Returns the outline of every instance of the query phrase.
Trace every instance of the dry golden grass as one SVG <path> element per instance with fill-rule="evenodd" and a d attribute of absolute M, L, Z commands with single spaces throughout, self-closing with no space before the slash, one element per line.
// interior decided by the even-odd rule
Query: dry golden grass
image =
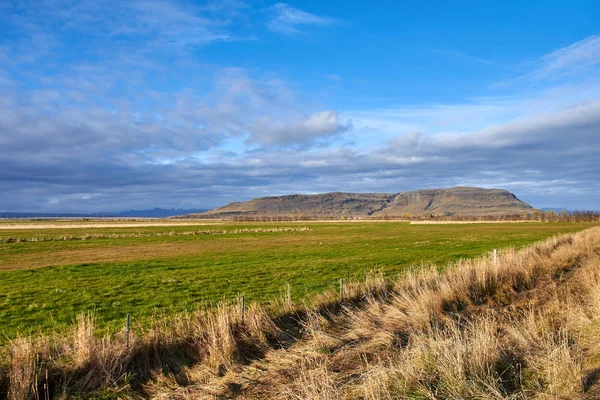
<path fill-rule="evenodd" d="M 313 298 L 310 305 L 292 305 L 289 295 L 269 308 L 254 306 L 247 310 L 243 325 L 238 305 L 222 305 L 215 310 L 185 314 L 156 322 L 150 330 L 136 333 L 125 348 L 123 333 L 109 338 L 94 337 L 94 317 L 81 315 L 71 337 L 15 340 L 9 357 L 0 369 L 0 388 L 12 399 L 35 399 L 45 380 L 45 370 L 49 371 L 50 390 L 55 398 L 97 392 L 121 398 L 195 399 L 220 397 L 310 399 L 452 399 L 599 398 L 600 363 L 600 227 L 514 252 L 510 250 L 499 253 L 496 264 L 490 256 L 450 266 L 440 273 L 436 268 L 424 268 L 390 282 L 378 274 L 369 275 L 364 283 L 348 282 L 343 287 L 344 302 L 339 302 L 339 292 L 332 292 Z"/>
<path fill-rule="evenodd" d="M 537 222 L 533 220 L 524 220 L 520 219 L 512 220 L 453 220 L 411 220 L 410 223 L 412 225 L 431 225 L 465 224 L 497 224 L 514 223 L 518 223 Z"/>

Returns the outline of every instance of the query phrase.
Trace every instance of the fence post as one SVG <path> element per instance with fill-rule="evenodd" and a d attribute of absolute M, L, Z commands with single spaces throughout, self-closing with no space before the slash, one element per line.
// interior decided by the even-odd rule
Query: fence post
<path fill-rule="evenodd" d="M 245 295 L 242 295 L 241 300 L 241 324 L 244 325 L 245 321 Z"/>
<path fill-rule="evenodd" d="M 497 249 L 494 249 L 493 254 L 493 261 L 495 265 L 497 262 Z"/>
<path fill-rule="evenodd" d="M 130 326 L 131 318 L 131 314 L 129 313 L 127 313 L 126 322 L 126 328 L 125 347 L 128 348 L 129 346 Z"/>
<path fill-rule="evenodd" d="M 50 400 L 49 389 L 49 383 L 48 370 L 46 367 L 45 374 L 44 392 L 45 398 L 46 400 Z"/>

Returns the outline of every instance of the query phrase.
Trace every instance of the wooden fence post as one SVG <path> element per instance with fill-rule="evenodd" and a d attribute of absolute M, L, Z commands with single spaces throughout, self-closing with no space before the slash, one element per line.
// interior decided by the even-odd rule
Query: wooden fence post
<path fill-rule="evenodd" d="M 125 347 L 128 348 L 129 346 L 130 326 L 131 318 L 131 314 L 129 313 L 127 313 L 126 322 L 126 328 Z"/>
<path fill-rule="evenodd" d="M 245 321 L 245 295 L 242 295 L 241 300 L 241 324 L 244 325 Z"/>
<path fill-rule="evenodd" d="M 45 373 L 44 392 L 45 400 L 50 400 L 49 389 L 49 383 L 48 370 L 46 367 Z"/>

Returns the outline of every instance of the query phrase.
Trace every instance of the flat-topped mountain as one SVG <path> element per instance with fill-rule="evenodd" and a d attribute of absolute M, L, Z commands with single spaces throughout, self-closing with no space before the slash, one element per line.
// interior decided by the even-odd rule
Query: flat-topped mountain
<path fill-rule="evenodd" d="M 448 189 L 434 189 L 392 194 L 380 193 L 349 193 L 335 192 L 322 194 L 304 195 L 299 194 L 258 198 L 244 202 L 234 202 L 222 207 L 202 213 L 184 215 L 183 218 L 217 218 L 294 216 L 323 217 L 372 217 L 416 215 L 458 215 L 462 216 L 505 215 L 532 213 L 536 210 L 528 204 L 520 200 L 513 194 L 505 190 L 468 187 L 456 187 Z"/>
<path fill-rule="evenodd" d="M 513 193 L 500 189 L 486 189 L 471 187 L 457 187 L 448 189 L 423 190 L 411 192 L 403 192 L 396 194 L 392 200 L 383 211 L 389 215 L 400 215 L 404 214 L 419 215 L 427 214 L 442 215 L 502 215 L 519 214 L 536 211 L 533 207 L 517 198 Z"/>

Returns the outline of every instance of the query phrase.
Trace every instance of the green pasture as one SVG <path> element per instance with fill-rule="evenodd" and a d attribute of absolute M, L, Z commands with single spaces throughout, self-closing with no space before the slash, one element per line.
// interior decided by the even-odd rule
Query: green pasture
<path fill-rule="evenodd" d="M 404 272 L 410 264 L 435 263 L 440 265 L 463 258 L 471 258 L 509 246 L 522 246 L 558 234 L 582 230 L 592 225 L 580 223 L 517 223 L 493 224 L 413 225 L 402 222 L 281 223 L 233 223 L 205 226 L 161 226 L 151 227 L 0 230 L 0 344 L 20 333 L 25 335 L 52 330 L 59 332 L 71 326 L 77 313 L 91 311 L 96 314 L 101 328 L 113 330 L 122 325 L 126 313 L 131 312 L 135 327 L 152 315 L 178 312 L 212 305 L 221 300 L 232 300 L 244 292 L 248 301 L 268 301 L 281 295 L 287 283 L 291 286 L 293 298 L 299 299 L 332 287 L 342 278 L 360 278 L 370 271 L 377 270 L 392 275 Z M 207 234 L 179 236 L 182 232 L 287 227 L 292 228 L 309 227 L 308 231 Z M 59 240 L 66 236 L 95 235 L 122 235 L 123 236 L 82 240 Z M 5 242 L 6 238 L 36 238 L 57 240 L 34 242 Z M 173 236 L 151 236 L 156 232 L 173 232 Z"/>

